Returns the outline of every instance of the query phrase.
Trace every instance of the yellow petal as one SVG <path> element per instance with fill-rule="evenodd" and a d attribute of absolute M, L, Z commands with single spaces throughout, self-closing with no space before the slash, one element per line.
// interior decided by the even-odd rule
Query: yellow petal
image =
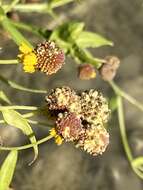
<path fill-rule="evenodd" d="M 26 54 L 32 52 L 32 48 L 27 45 L 24 43 L 22 43 L 19 47 L 19 51 L 23 53 L 24 54 Z"/>

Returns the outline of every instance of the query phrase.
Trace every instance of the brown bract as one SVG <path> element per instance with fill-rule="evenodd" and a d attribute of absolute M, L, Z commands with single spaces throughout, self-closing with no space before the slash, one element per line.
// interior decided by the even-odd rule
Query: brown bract
<path fill-rule="evenodd" d="M 85 64 L 79 67 L 79 71 L 78 75 L 81 80 L 88 80 L 92 79 L 96 77 L 96 73 L 95 68 L 91 65 L 89 64 Z"/>
<path fill-rule="evenodd" d="M 102 64 L 101 69 L 100 67 L 99 72 L 101 76 L 103 79 L 103 80 L 108 81 L 113 80 L 113 79 L 116 75 L 117 70 L 120 65 L 120 61 L 118 57 L 114 56 L 107 56 L 105 59 L 106 62 Z"/>

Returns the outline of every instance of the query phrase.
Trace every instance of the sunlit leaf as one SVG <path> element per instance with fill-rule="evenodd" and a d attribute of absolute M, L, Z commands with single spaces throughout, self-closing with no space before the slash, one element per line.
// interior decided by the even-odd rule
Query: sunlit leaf
<path fill-rule="evenodd" d="M 0 90 L 0 100 L 2 100 L 8 104 L 12 104 L 11 103 L 9 99 L 2 90 L 1 92 Z"/>
<path fill-rule="evenodd" d="M 107 45 L 112 46 L 113 46 L 113 42 L 110 41 L 100 35 L 96 33 L 89 32 L 83 31 L 77 39 L 76 41 L 77 45 L 81 48 L 87 48 L 91 47 L 95 48 Z"/>
<path fill-rule="evenodd" d="M 1 167 L 0 172 L 0 190 L 6 190 L 8 189 L 13 177 L 14 172 L 18 156 L 18 152 L 14 150 L 15 151 L 12 151 L 9 153 Z"/>
<path fill-rule="evenodd" d="M 12 126 L 20 129 L 24 134 L 28 136 L 32 144 L 36 143 L 36 139 L 32 129 L 31 127 L 25 118 L 23 118 L 21 114 L 14 110 L 3 110 L 2 112 L 4 119 L 6 122 L 7 123 Z M 33 161 L 37 158 L 38 154 L 38 146 L 36 145 L 34 146 L 33 146 L 35 154 L 35 156 L 33 160 Z"/>

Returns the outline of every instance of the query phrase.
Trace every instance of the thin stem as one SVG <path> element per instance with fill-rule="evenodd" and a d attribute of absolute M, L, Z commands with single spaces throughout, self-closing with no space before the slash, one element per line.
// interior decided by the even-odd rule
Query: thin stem
<path fill-rule="evenodd" d="M 4 150 L 8 151 L 13 150 L 23 150 L 31 148 L 36 145 L 37 145 L 41 144 L 51 139 L 52 138 L 54 137 L 52 135 L 48 135 L 48 136 L 40 140 L 35 143 L 25 145 L 18 147 L 8 147 L 0 146 L 0 150 Z"/>
<path fill-rule="evenodd" d="M 41 38 L 42 34 L 41 36 L 42 29 L 31 25 L 20 22 L 11 21 L 14 26 L 20 29 L 27 30 L 25 31 L 31 32 L 36 35 L 40 36 Z"/>
<path fill-rule="evenodd" d="M 120 88 L 112 81 L 109 81 L 109 83 L 112 87 L 116 93 L 117 94 L 123 97 L 127 100 L 132 104 L 142 111 L 143 111 L 143 105 L 134 98 L 125 92 Z"/>
<path fill-rule="evenodd" d="M 0 111 L 6 110 L 9 109 L 24 110 L 37 110 L 40 108 L 33 106 L 19 106 L 16 105 L 12 106 L 0 106 Z"/>
<path fill-rule="evenodd" d="M 28 88 L 16 83 L 12 81 L 7 79 L 4 77 L 0 75 L 0 81 L 4 82 L 5 84 L 15 89 L 28 92 L 33 93 L 41 93 L 39 94 L 43 93 L 41 94 L 45 93 L 44 94 L 48 92 L 45 90 L 41 90 Z"/>
<path fill-rule="evenodd" d="M 22 12 L 47 12 L 48 8 L 49 8 L 47 3 L 36 3 L 32 4 L 30 3 L 28 4 L 17 4 L 17 5 L 13 7 L 13 11 L 14 10 Z M 8 5 L 5 5 L 3 7 L 5 11 L 7 9 Z"/>
<path fill-rule="evenodd" d="M 35 112 L 31 112 L 21 115 L 25 118 L 29 118 L 34 116 L 37 112 L 38 111 L 33 111 Z"/>
<path fill-rule="evenodd" d="M 124 144 L 124 149 L 128 159 L 131 165 L 131 161 L 133 160 L 133 158 L 130 147 L 128 143 L 127 137 L 125 129 L 124 115 L 123 106 L 122 99 L 119 95 L 117 98 L 118 110 L 118 117 L 120 130 L 123 146 Z"/>
<path fill-rule="evenodd" d="M 10 11 L 12 10 L 10 9 L 13 9 L 20 0 L 13 0 L 11 4 L 9 5 L 8 6 L 6 10 L 5 8 L 5 11 L 6 13 Z"/>
<path fill-rule="evenodd" d="M 14 60 L 0 60 L 0 64 L 18 64 L 19 63 L 17 59 L 12 59 Z"/>

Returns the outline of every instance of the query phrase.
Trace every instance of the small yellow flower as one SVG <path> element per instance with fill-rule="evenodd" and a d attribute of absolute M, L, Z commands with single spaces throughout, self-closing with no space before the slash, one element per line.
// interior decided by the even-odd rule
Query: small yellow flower
<path fill-rule="evenodd" d="M 36 69 L 35 66 L 37 63 L 37 58 L 35 53 L 32 48 L 27 45 L 24 43 L 22 43 L 19 48 L 20 52 L 20 55 L 19 53 L 18 57 L 21 61 L 23 64 L 23 68 L 25 72 L 31 73 L 35 72 Z"/>
<path fill-rule="evenodd" d="M 57 132 L 55 128 L 52 128 L 50 131 L 50 135 L 54 137 L 55 137 L 55 141 L 57 145 L 61 145 L 63 141 L 63 139 L 59 134 L 58 136 Z"/>
<path fill-rule="evenodd" d="M 57 135 L 57 133 L 55 129 L 56 128 L 52 128 L 50 131 L 50 135 L 54 137 L 58 136 Z"/>
<path fill-rule="evenodd" d="M 62 137 L 58 135 L 55 139 L 55 141 L 57 145 L 61 145 L 63 141 L 63 138 Z"/>

